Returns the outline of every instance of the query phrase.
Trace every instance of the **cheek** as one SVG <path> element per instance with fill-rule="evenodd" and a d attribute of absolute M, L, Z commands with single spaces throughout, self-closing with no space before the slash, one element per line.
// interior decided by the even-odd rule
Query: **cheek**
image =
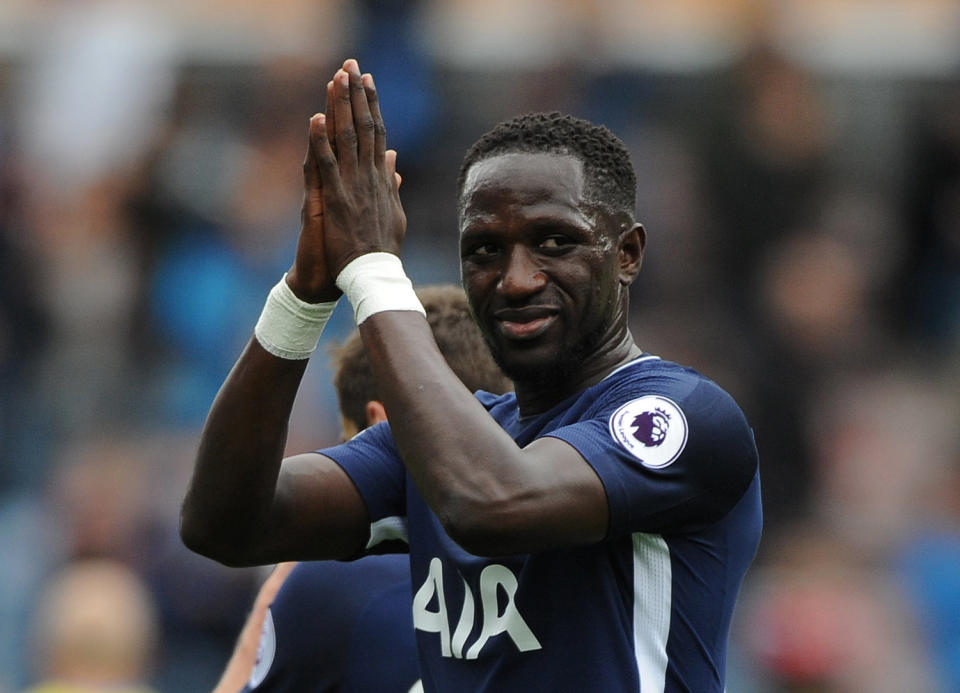
<path fill-rule="evenodd" d="M 619 283 L 613 280 L 613 270 L 609 265 L 597 263 L 597 265 L 586 267 L 571 281 L 570 286 L 576 300 L 584 310 L 583 321 L 592 323 L 608 320 L 612 312 L 617 309 L 619 293 Z"/>
<path fill-rule="evenodd" d="M 491 293 L 492 289 L 492 281 L 491 273 L 473 270 L 474 271 L 462 271 L 461 276 L 461 283 L 467 297 L 471 309 L 475 310 L 480 307 Z"/>
<path fill-rule="evenodd" d="M 609 277 L 605 267 L 598 263 L 594 264 L 583 264 L 570 269 L 566 274 L 565 281 L 569 291 L 581 302 L 585 302 L 595 305 L 597 301 L 602 301 L 609 285 Z"/>

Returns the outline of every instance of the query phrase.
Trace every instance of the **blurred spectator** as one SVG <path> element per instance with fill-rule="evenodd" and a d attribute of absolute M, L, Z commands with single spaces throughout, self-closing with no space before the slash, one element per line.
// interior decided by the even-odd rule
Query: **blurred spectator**
<path fill-rule="evenodd" d="M 789 231 L 813 222 L 827 185 L 827 154 L 830 138 L 828 115 L 813 76 L 762 41 L 754 45 L 734 66 L 731 74 L 709 90 L 717 96 L 706 117 L 700 120 L 705 189 L 713 217 L 712 249 L 721 272 L 719 289 L 726 291 L 737 308 L 750 307 L 759 260 L 775 242 Z"/>
<path fill-rule="evenodd" d="M 806 228 L 795 232 L 771 245 L 761 267 L 757 295 L 763 322 L 773 343 L 794 362 L 802 362 L 806 368 L 835 371 L 861 364 L 864 356 L 878 358 L 877 350 L 884 348 L 871 297 L 867 264 L 851 245 L 817 228 Z"/>
<path fill-rule="evenodd" d="M 249 602 L 259 583 L 258 571 L 229 569 L 195 555 L 182 546 L 177 533 L 179 503 L 194 441 L 193 436 L 117 431 L 68 440 L 62 447 L 49 477 L 45 496 L 6 497 L 0 502 L 1 538 L 7 559 L 0 565 L 0 633 L 6 642 L 0 661 L 0 691 L 4 684 L 22 685 L 25 647 L 22 637 L 31 607 L 42 608 L 44 597 L 37 593 L 37 584 L 58 567 L 75 561 L 108 559 L 122 563 L 135 571 L 149 588 L 160 645 L 154 652 L 151 680 L 162 690 L 190 691 L 213 687 L 243 617 L 235 605 Z"/>
<path fill-rule="evenodd" d="M 174 38 L 164 17 L 151 3 L 122 0 L 88 0 L 82 3 L 54 2 L 57 11 L 51 14 L 44 29 L 44 40 L 35 42 L 26 68 L 19 117 L 20 139 L 29 173 L 43 187 L 43 193 L 68 198 L 74 190 L 96 183 L 107 175 L 131 166 L 152 142 L 151 133 L 164 117 L 164 107 L 173 89 Z"/>
<path fill-rule="evenodd" d="M 158 634 L 151 596 L 141 581 L 121 563 L 107 560 L 91 560 L 69 564 L 53 577 L 43 593 L 33 626 L 34 648 L 39 682 L 26 693 L 148 693 L 151 689 L 146 684 Z"/>
<path fill-rule="evenodd" d="M 741 321 L 760 366 L 750 373 L 757 409 L 753 418 L 765 463 L 765 504 L 768 526 L 803 516 L 810 510 L 813 476 L 809 431 L 801 423 L 822 404 L 816 400 L 821 387 L 848 373 L 870 368 L 884 369 L 899 361 L 906 342 L 891 330 L 891 320 L 883 313 L 881 297 L 890 282 L 897 244 L 891 241 L 890 207 L 859 192 L 838 189 L 811 214 L 811 224 L 786 230 L 780 238 L 770 241 L 757 267 L 749 304 L 755 310 L 751 321 Z"/>
<path fill-rule="evenodd" d="M 77 190 L 75 196 L 33 198 L 28 216 L 39 254 L 34 264 L 39 298 L 50 320 L 50 343 L 42 355 L 34 395 L 50 417 L 52 436 L 71 435 L 108 420 L 121 420 L 136 413 L 136 395 L 129 386 L 137 381 L 138 368 L 135 364 L 131 338 L 139 299 L 138 254 L 125 205 L 127 182 L 118 176 Z"/>
<path fill-rule="evenodd" d="M 886 574 L 876 571 L 871 559 L 856 547 L 833 535 L 828 526 L 800 525 L 764 539 L 769 551 L 761 567 L 754 569 L 740 613 L 737 635 L 754 667 L 758 690 L 770 693 L 901 693 L 905 691 L 934 691 L 922 650 L 918 646 L 915 623 L 901 590 Z"/>
<path fill-rule="evenodd" d="M 899 370 L 890 367 L 883 371 L 856 376 L 850 374 L 817 393 L 810 401 L 806 423 L 813 448 L 816 512 L 827 520 L 836 535 L 874 556 L 889 559 L 892 551 L 915 529 L 920 518 L 918 511 L 927 501 L 928 492 L 953 462 L 957 440 L 956 422 L 960 420 L 960 402 L 949 380 L 944 381 L 919 369 Z"/>

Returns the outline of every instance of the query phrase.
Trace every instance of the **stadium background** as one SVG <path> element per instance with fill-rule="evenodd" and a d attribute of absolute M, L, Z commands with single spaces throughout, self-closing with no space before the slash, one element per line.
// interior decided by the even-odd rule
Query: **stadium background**
<path fill-rule="evenodd" d="M 323 85 L 343 58 L 353 56 L 378 79 L 392 147 L 398 149 L 409 228 L 404 261 L 416 283 L 458 280 L 453 186 L 460 157 L 472 140 L 501 118 L 523 111 L 557 109 L 603 122 L 623 137 L 633 153 L 639 180 L 638 211 L 650 234 L 645 267 L 632 293 L 632 330 L 644 349 L 702 369 L 737 397 L 754 425 L 761 454 L 767 523 L 760 556 L 745 585 L 731 646 L 729 691 L 960 691 L 960 3 L 955 0 L 484 0 L 361 1 L 7 0 L 0 5 L 0 594 L 0 693 L 15 693 L 41 675 L 29 651 L 51 574 L 84 558 L 108 557 L 129 568 L 146 589 L 156 633 L 155 657 L 143 678 L 163 692 L 208 690 L 225 662 L 262 573 L 220 567 L 185 550 L 176 536 L 176 516 L 205 409 L 251 330 L 267 291 L 291 260 L 297 230 L 307 117 L 322 106 Z M 336 442 L 337 420 L 325 359 L 315 358 L 298 402 L 288 447 L 297 451 Z M 331 333 L 346 335 L 350 318 L 340 309 Z"/>

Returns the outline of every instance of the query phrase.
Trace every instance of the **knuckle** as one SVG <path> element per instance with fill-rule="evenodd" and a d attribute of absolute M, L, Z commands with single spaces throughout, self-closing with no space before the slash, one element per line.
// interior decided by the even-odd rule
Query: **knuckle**
<path fill-rule="evenodd" d="M 386 135 L 386 128 L 382 120 L 379 120 L 374 122 L 373 126 L 375 134 L 382 137 Z"/>
<path fill-rule="evenodd" d="M 337 164 L 336 158 L 332 152 L 325 152 L 318 156 L 318 165 L 323 168 L 328 169 L 332 168 L 336 168 Z"/>
<path fill-rule="evenodd" d="M 348 146 L 355 146 L 358 140 L 356 132 L 352 129 L 348 129 L 337 133 L 337 143 Z"/>
<path fill-rule="evenodd" d="M 371 116 L 367 115 L 360 118 L 358 122 L 358 127 L 365 132 L 371 132 L 375 130 L 375 127 L 373 119 Z"/>

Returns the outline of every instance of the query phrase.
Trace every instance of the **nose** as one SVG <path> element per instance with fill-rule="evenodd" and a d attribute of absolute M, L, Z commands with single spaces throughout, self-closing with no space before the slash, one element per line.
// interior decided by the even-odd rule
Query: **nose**
<path fill-rule="evenodd" d="M 547 282 L 547 276 L 538 266 L 527 249 L 516 245 L 509 253 L 506 264 L 497 286 L 499 293 L 508 298 L 522 298 L 538 292 L 543 289 Z"/>

